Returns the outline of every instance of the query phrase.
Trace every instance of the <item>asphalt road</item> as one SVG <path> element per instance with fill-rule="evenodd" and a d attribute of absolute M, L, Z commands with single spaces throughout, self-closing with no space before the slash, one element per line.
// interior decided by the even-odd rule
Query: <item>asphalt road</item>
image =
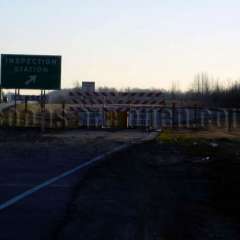
<path fill-rule="evenodd" d="M 29 131 L 1 131 L 0 136 L 0 206 L 4 206 L 4 203 L 19 196 L 24 192 L 37 186 L 48 180 L 60 175 L 88 161 L 117 147 L 146 137 L 149 134 L 139 131 L 117 131 L 113 132 L 107 131 L 71 131 L 63 133 L 54 133 L 41 135 L 40 133 Z M 78 171 L 47 186 L 29 195 L 6 208 L 0 209 L 0 240 L 30 239 L 33 240 L 43 239 L 45 240 L 53 238 L 55 229 L 63 219 L 67 207 L 72 198 L 73 191 L 76 184 L 84 175 L 85 170 Z"/>

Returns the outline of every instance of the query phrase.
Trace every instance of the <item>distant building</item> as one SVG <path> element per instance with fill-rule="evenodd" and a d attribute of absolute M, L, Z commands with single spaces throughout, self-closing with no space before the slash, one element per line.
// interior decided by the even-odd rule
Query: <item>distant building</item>
<path fill-rule="evenodd" d="M 95 92 L 95 82 L 87 81 L 83 81 L 82 84 L 82 91 L 85 92 Z"/>

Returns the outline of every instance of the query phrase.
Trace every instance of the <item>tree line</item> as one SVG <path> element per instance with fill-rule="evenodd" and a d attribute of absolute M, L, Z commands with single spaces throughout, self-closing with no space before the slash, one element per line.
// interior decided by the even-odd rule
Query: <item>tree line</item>
<path fill-rule="evenodd" d="M 188 91 L 183 91 L 177 90 L 174 85 L 171 90 L 165 92 L 167 98 L 178 101 L 183 100 L 187 102 L 190 101 L 196 102 L 210 107 L 225 107 L 240 108 L 240 82 L 238 81 L 231 82 L 229 81 L 224 84 L 224 82 L 214 78 L 210 78 L 207 73 L 198 73 L 195 77 Z"/>
<path fill-rule="evenodd" d="M 154 88 L 150 89 L 130 88 L 122 89 L 120 90 L 115 88 L 109 87 L 100 87 L 95 91 L 112 92 L 116 92 L 120 91 L 129 92 L 142 92 L 161 91 L 163 95 L 162 96 L 166 101 L 179 103 L 180 104 L 184 102 L 186 105 L 197 104 L 206 106 L 211 107 L 223 107 L 240 108 L 240 81 L 230 82 L 224 85 L 224 82 L 214 78 L 210 78 L 207 73 L 198 73 L 195 77 L 188 90 L 183 91 L 179 90 L 177 83 L 173 83 L 171 89 L 168 90 L 164 89 Z M 63 101 L 63 99 L 68 102 L 69 91 L 77 91 L 81 90 L 80 83 L 75 81 L 73 89 L 66 89 L 56 92 L 52 92 L 52 102 L 58 103 L 59 101 Z"/>

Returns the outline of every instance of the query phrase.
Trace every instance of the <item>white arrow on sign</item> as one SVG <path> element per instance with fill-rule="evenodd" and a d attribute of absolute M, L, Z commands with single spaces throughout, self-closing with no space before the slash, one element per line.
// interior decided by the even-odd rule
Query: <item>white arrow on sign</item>
<path fill-rule="evenodd" d="M 25 84 L 26 85 L 28 85 L 32 83 L 36 83 L 37 77 L 37 75 L 30 75 L 29 78 L 30 79 L 26 81 Z"/>

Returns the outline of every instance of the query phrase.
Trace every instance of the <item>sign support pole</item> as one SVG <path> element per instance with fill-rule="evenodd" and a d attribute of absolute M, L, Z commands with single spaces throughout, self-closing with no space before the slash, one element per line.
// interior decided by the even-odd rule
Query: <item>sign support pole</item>
<path fill-rule="evenodd" d="M 24 116 L 24 120 L 25 124 L 24 124 L 26 128 L 27 123 L 27 119 L 28 115 L 27 116 L 28 110 L 28 98 L 26 95 L 24 101 L 25 99 L 25 105 L 24 114 L 25 112 Z"/>
<path fill-rule="evenodd" d="M 14 98 L 14 125 L 16 128 L 17 118 L 17 89 L 15 89 Z"/>
<path fill-rule="evenodd" d="M 28 99 L 25 95 L 25 114 L 27 114 L 28 108 Z"/>
<path fill-rule="evenodd" d="M 62 105 L 62 127 L 64 130 L 66 126 L 65 125 L 65 103 L 63 100 Z"/>
<path fill-rule="evenodd" d="M 44 97 L 43 100 L 43 104 L 44 114 L 46 111 L 46 91 L 44 88 L 43 93 Z"/>
<path fill-rule="evenodd" d="M 40 100 L 40 109 L 42 113 L 42 91 L 41 89 Z"/>
<path fill-rule="evenodd" d="M 41 90 L 41 132 L 45 132 L 45 106 L 44 101 L 45 91 L 43 90 Z"/>

